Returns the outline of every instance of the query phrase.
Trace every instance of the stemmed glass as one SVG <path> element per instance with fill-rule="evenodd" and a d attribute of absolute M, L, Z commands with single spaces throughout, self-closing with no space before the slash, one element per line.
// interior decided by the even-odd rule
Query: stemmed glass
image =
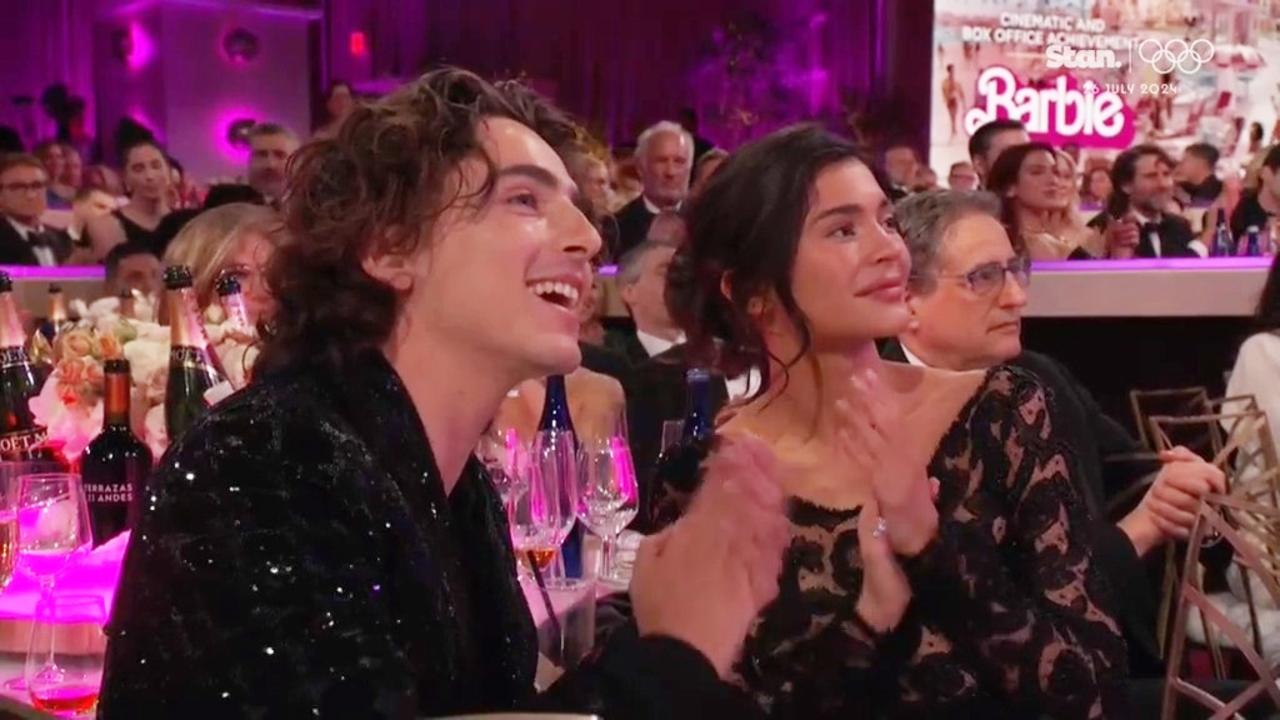
<path fill-rule="evenodd" d="M 621 580 L 615 576 L 613 549 L 619 534 L 636 516 L 638 509 L 638 489 L 635 471 L 628 442 L 622 435 L 610 435 L 585 443 L 582 448 L 579 466 L 579 479 L 577 515 L 584 525 L 602 540 L 602 553 L 600 577 L 616 582 Z"/>
<path fill-rule="evenodd" d="M 477 457 L 485 467 L 491 481 L 501 498 L 505 509 L 509 513 L 513 499 L 527 477 L 523 470 L 525 452 L 520 442 L 517 431 L 513 428 L 501 429 L 492 426 L 480 439 L 477 449 Z"/>
<path fill-rule="evenodd" d="M 57 578 L 75 561 L 89 552 L 92 547 L 91 525 L 80 476 L 73 474 L 52 473 L 21 476 L 17 513 L 18 547 L 18 566 L 23 573 L 34 578 L 40 585 L 40 605 L 50 608 Z M 58 670 L 51 652 L 41 670 L 53 673 Z M 6 686 L 12 689 L 26 689 L 21 679 Z"/>
<path fill-rule="evenodd" d="M 577 493 L 577 470 L 576 443 L 572 432 L 551 430 L 536 433 L 530 448 L 524 481 L 515 491 L 511 505 L 510 522 L 514 548 L 522 562 L 532 560 L 539 572 L 550 567 L 560 547 L 568 536 L 576 519 Z"/>
<path fill-rule="evenodd" d="M 39 710 L 76 715 L 91 712 L 96 705 L 102 678 L 106 645 L 106 638 L 103 630 L 106 620 L 105 604 L 99 595 L 55 595 L 37 606 L 25 667 L 25 678 L 32 704 Z"/>

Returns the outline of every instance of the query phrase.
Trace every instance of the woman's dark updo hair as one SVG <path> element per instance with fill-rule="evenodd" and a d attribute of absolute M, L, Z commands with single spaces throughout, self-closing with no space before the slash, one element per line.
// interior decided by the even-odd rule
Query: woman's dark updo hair
<path fill-rule="evenodd" d="M 457 203 L 485 197 L 492 190 L 494 165 L 479 143 L 476 125 L 484 117 L 505 117 L 529 126 L 562 155 L 581 137 L 579 127 L 541 97 L 516 82 L 492 84 L 467 71 L 450 68 L 432 71 L 378 101 L 356 105 L 333 135 L 308 142 L 290 161 L 290 184 L 282 207 L 287 229 L 266 270 L 266 283 L 278 306 L 270 327 L 264 328 L 263 352 L 254 371 L 262 376 L 300 363 L 321 362 L 338 369 L 357 354 L 382 345 L 392 332 L 403 301 L 397 291 L 363 271 L 362 260 L 373 250 L 404 254 L 415 252 L 440 214 Z M 449 190 L 451 174 L 466 158 L 481 158 L 491 170 L 481 188 L 467 198 Z"/>
<path fill-rule="evenodd" d="M 759 327 L 748 311 L 749 302 L 773 292 L 801 334 L 801 355 L 812 345 L 808 324 L 794 298 L 791 279 L 804 221 L 808 214 L 817 176 L 826 168 L 849 159 L 875 169 L 856 145 L 815 125 L 804 124 L 783 129 L 738 149 L 721 165 L 700 195 L 693 199 L 687 213 L 689 239 L 672 262 L 667 278 L 666 301 L 671 315 L 686 333 L 692 358 L 698 363 L 713 364 L 731 378 L 755 367 L 762 373 L 761 393 L 771 386 L 769 355 Z M 786 368 L 798 358 L 772 358 Z M 728 277 L 729 298 L 721 291 L 722 278 Z M 883 178 L 875 175 L 883 188 Z"/>

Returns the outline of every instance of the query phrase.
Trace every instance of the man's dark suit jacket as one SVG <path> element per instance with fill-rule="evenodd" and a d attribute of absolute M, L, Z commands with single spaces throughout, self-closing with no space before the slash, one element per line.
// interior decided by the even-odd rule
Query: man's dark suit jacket
<path fill-rule="evenodd" d="M 635 330 L 629 328 L 611 329 L 605 332 L 605 347 L 613 353 L 622 357 L 633 367 L 650 360 L 650 355 L 640 341 Z"/>
<path fill-rule="evenodd" d="M 1153 229 L 1159 235 L 1161 243 L 1161 252 L 1159 257 L 1169 258 L 1184 257 L 1200 257 L 1191 247 L 1191 243 L 1198 239 L 1188 221 L 1180 216 L 1165 213 L 1159 222 L 1143 225 L 1140 229 L 1139 243 L 1135 256 L 1142 258 L 1152 258 L 1157 257 L 1154 246 L 1150 239 L 1150 233 Z M 1088 222 L 1089 227 L 1100 230 L 1105 230 L 1108 214 L 1104 211 Z"/>
<path fill-rule="evenodd" d="M 620 209 L 614 216 L 617 228 L 617 237 L 615 247 L 615 260 L 620 260 L 625 253 L 645 240 L 650 226 L 655 216 L 646 207 L 643 194 Z"/>
<path fill-rule="evenodd" d="M 1154 677 L 1164 674 L 1155 638 L 1156 604 L 1146 567 L 1128 537 L 1106 514 L 1107 500 L 1142 477 L 1159 468 L 1153 463 L 1110 463 L 1107 459 L 1141 452 L 1142 448 L 1121 424 L 1105 414 L 1087 389 L 1059 362 L 1039 353 L 1025 351 L 1009 363 L 1031 371 L 1040 378 L 1050 398 L 1051 419 L 1071 445 L 1074 462 L 1072 476 L 1095 522 L 1092 529 L 1099 562 L 1112 585 L 1129 650 L 1131 677 Z M 881 354 L 885 359 L 907 362 L 901 346 L 895 339 L 881 344 Z"/>
<path fill-rule="evenodd" d="M 40 265 L 39 261 L 34 252 L 32 246 L 4 216 L 0 216 L 0 264 L 9 265 Z M 46 230 L 45 235 L 48 240 L 56 260 L 60 264 L 65 261 L 72 251 L 72 243 L 70 237 L 63 231 Z"/>
<path fill-rule="evenodd" d="M 628 428 L 634 462 L 641 487 L 641 497 L 646 498 L 661 445 L 662 424 L 667 420 L 683 419 L 686 414 L 686 373 L 690 367 L 686 344 L 680 344 L 633 367 L 631 383 L 626 392 L 628 400 Z M 715 374 L 712 379 L 711 394 L 711 413 L 713 417 L 728 401 L 727 385 L 721 375 Z M 650 516 L 645 507 L 637 515 L 638 522 Z M 644 532 L 645 528 L 632 525 L 634 529 Z"/>
<path fill-rule="evenodd" d="M 580 341 L 579 345 L 582 356 L 581 366 L 589 370 L 609 376 L 619 381 L 625 389 L 629 383 L 631 374 L 631 367 L 627 360 L 619 354 L 609 349 Z"/>

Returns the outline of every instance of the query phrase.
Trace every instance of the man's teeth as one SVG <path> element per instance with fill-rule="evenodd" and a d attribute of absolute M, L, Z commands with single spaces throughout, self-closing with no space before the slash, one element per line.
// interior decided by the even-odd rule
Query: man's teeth
<path fill-rule="evenodd" d="M 567 283 L 545 281 L 532 284 L 529 286 L 532 292 L 541 297 L 556 295 L 566 299 L 571 303 L 576 303 L 579 297 L 579 293 L 577 288 Z"/>

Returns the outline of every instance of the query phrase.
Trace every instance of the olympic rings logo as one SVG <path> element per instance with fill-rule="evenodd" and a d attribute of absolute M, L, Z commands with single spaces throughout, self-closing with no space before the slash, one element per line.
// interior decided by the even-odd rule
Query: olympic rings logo
<path fill-rule="evenodd" d="M 1158 39 L 1148 38 L 1137 44 L 1137 53 L 1139 58 L 1150 65 L 1157 73 L 1164 74 L 1172 72 L 1175 68 L 1185 74 L 1191 74 L 1199 71 L 1204 65 L 1212 60 L 1216 51 L 1215 45 L 1209 39 L 1199 38 L 1189 43 L 1182 39 L 1175 38 L 1163 43 Z"/>

